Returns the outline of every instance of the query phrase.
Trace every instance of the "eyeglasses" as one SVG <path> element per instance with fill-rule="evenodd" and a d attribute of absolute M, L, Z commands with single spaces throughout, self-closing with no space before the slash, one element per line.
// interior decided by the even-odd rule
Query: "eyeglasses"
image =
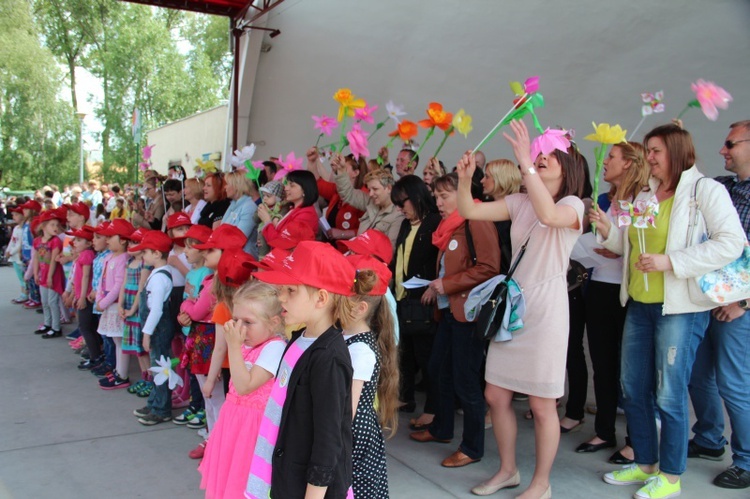
<path fill-rule="evenodd" d="M 727 140 L 724 142 L 724 146 L 729 150 L 733 149 L 735 145 L 736 145 L 743 142 L 750 142 L 750 139 L 746 139 L 742 140 L 734 141 Z"/>

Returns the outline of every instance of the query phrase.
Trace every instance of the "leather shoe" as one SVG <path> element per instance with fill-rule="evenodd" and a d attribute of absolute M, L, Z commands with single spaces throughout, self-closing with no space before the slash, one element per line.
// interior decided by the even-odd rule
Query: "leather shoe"
<path fill-rule="evenodd" d="M 580 453 L 591 453 L 596 452 L 602 449 L 611 448 L 616 447 L 616 441 L 605 441 L 598 444 L 593 444 L 586 442 L 581 444 L 576 448 L 575 452 Z"/>
<path fill-rule="evenodd" d="M 451 439 L 439 439 L 435 437 L 431 434 L 429 430 L 424 430 L 422 431 L 417 431 L 410 433 L 409 437 L 413 440 L 424 443 L 429 442 L 450 443 Z"/>
<path fill-rule="evenodd" d="M 452 454 L 441 462 L 442 467 L 454 468 L 461 467 L 477 462 L 481 460 L 480 458 L 475 459 L 470 457 L 459 450 L 458 450 Z"/>
<path fill-rule="evenodd" d="M 520 473 L 517 469 L 516 473 L 506 480 L 495 485 L 491 485 L 485 482 L 471 489 L 472 494 L 480 496 L 486 496 L 491 495 L 502 489 L 509 489 L 518 487 L 520 484 Z"/>
<path fill-rule="evenodd" d="M 737 466 L 732 466 L 720 474 L 714 479 L 713 484 L 719 487 L 729 489 L 744 489 L 750 487 L 750 471 L 742 469 Z"/>
<path fill-rule="evenodd" d="M 627 458 L 621 454 L 619 450 L 618 450 L 609 457 L 608 461 L 613 464 L 624 465 L 633 464 L 634 460 Z"/>
<path fill-rule="evenodd" d="M 560 432 L 561 434 L 565 434 L 577 431 L 580 429 L 584 422 L 584 419 L 580 419 L 574 426 L 570 428 L 567 428 L 561 425 L 560 426 Z"/>

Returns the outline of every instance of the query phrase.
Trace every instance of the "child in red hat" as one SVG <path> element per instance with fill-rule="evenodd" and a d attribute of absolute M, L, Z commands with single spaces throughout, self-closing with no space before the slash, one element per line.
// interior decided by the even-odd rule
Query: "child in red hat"
<path fill-rule="evenodd" d="M 93 315 L 93 304 L 86 298 L 91 290 L 92 274 L 92 268 L 96 253 L 92 250 L 94 232 L 90 226 L 83 226 L 82 228 L 65 233 L 73 239 L 73 252 L 75 259 L 73 264 L 71 301 L 73 308 L 77 311 L 78 323 L 78 328 L 83 338 L 90 338 L 96 334 L 96 326 Z M 82 361 L 81 365 L 91 365 L 96 360 L 91 358 Z"/>
<path fill-rule="evenodd" d="M 246 491 L 246 497 L 265 498 L 271 493 L 273 497 L 300 497 L 313 495 L 342 498 L 346 496 L 352 477 L 352 406 L 351 395 L 353 374 L 350 356 L 340 330 L 334 326 L 336 303 L 343 296 L 352 296 L 355 277 L 355 269 L 338 251 L 326 243 L 303 241 L 276 269 L 255 273 L 256 279 L 281 286 L 279 297 L 286 322 L 305 322 L 306 329 L 295 332 L 281 362 L 260 429 L 265 441 L 263 447 L 256 447 Z"/>
<path fill-rule="evenodd" d="M 390 428 L 390 437 L 395 434 L 398 421 L 399 383 L 398 352 L 395 339 L 394 318 L 385 297 L 391 273 L 385 263 L 371 256 L 360 255 L 346 257 L 358 271 L 353 296 L 340 298 L 336 311 L 336 318 L 341 325 L 353 366 L 352 403 L 356 410 L 352 425 L 353 439 L 353 496 L 357 498 L 389 496 L 384 437 L 382 428 Z"/>
<path fill-rule="evenodd" d="M 134 231 L 133 225 L 122 219 L 115 219 L 105 228 L 98 232 L 107 237 L 107 246 L 111 253 L 104 264 L 104 271 L 96 297 L 95 308 L 102 313 L 99 322 L 98 333 L 114 342 L 116 362 L 113 371 L 98 381 L 101 389 L 108 390 L 126 388 L 131 385 L 128 376 L 130 356 L 123 353 L 122 343 L 124 327 L 124 322 L 119 313 L 119 301 L 120 291 L 125 280 L 127 263 L 129 257 L 127 251 L 129 239 Z"/>
<path fill-rule="evenodd" d="M 35 251 L 33 259 L 33 268 L 34 280 L 40 287 L 41 302 L 44 313 L 44 325 L 35 331 L 35 334 L 41 334 L 43 339 L 62 336 L 60 315 L 61 297 L 64 290 L 64 274 L 61 265 L 56 261 L 62 250 L 62 243 L 58 236 L 62 230 L 62 223 L 60 219 L 60 213 L 55 210 L 49 210 L 39 216 L 39 228 L 41 235 L 34 239 L 33 247 Z"/>
<path fill-rule="evenodd" d="M 42 306 L 39 286 L 34 279 L 33 263 L 35 252 L 33 246 L 34 240 L 38 235 L 32 226 L 32 221 L 37 214 L 41 211 L 41 206 L 38 202 L 31 200 L 19 206 L 24 217 L 22 236 L 22 251 L 21 256 L 26 269 L 24 276 L 25 277 L 29 300 L 23 304 L 24 308 L 29 309 L 38 309 Z"/>
<path fill-rule="evenodd" d="M 143 349 L 149 353 L 152 368 L 157 366 L 162 357 L 169 360 L 172 356 L 172 342 L 175 332 L 174 322 L 170 316 L 170 296 L 172 292 L 172 269 L 167 263 L 168 254 L 172 247 L 172 240 L 161 231 L 152 230 L 145 233 L 141 243 L 132 247 L 132 251 L 143 251 L 144 265 L 154 267 L 140 295 L 139 308 L 143 335 L 142 339 Z M 168 381 L 162 384 L 154 386 L 149 396 L 147 406 L 133 411 L 139 422 L 146 427 L 172 420 L 172 396 Z"/>
<path fill-rule="evenodd" d="M 250 281 L 234 293 L 232 312 L 236 320 L 230 320 L 224 326 L 224 333 L 228 347 L 231 376 L 229 390 L 199 469 L 202 475 L 201 488 L 206 490 L 206 497 L 243 497 L 264 411 L 273 386 L 273 380 L 285 347 L 285 342 L 281 336 L 283 325 L 277 287 L 257 281 Z M 221 260 L 228 260 L 227 273 L 223 272 L 224 266 L 220 264 L 218 279 L 240 281 L 249 276 L 249 268 L 239 264 L 251 257 L 240 250 L 227 250 Z"/>

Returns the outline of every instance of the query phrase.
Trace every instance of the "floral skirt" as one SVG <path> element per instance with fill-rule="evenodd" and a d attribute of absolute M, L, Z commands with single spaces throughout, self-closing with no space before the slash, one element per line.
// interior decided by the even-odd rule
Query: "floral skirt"
<path fill-rule="evenodd" d="M 181 359 L 181 366 L 189 369 L 191 374 L 199 374 L 204 375 L 208 374 L 212 354 L 215 341 L 215 324 L 211 323 L 197 322 L 193 322 L 188 336 L 185 343 L 185 347 Z"/>

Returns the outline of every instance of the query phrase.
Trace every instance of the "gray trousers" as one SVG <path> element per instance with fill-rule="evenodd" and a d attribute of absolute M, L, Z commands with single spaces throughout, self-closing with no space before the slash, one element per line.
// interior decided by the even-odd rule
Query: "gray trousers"
<path fill-rule="evenodd" d="M 44 286 L 40 286 L 41 302 L 42 302 L 44 317 L 44 325 L 50 327 L 55 331 L 61 331 L 60 317 L 61 295 L 53 290 Z"/>

